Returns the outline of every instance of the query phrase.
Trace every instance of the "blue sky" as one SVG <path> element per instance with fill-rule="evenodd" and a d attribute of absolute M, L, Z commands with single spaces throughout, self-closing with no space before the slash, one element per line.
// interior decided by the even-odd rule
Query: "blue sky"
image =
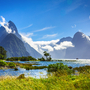
<path fill-rule="evenodd" d="M 25 36 L 33 39 L 33 41 L 47 41 L 51 40 L 60 39 L 60 38 L 69 36 L 73 37 L 73 36 L 77 31 L 81 31 L 86 34 L 89 35 L 90 35 L 90 0 L 0 0 L 0 16 L 2 16 L 8 21 L 10 20 L 14 22 L 17 27 L 19 33 L 23 34 Z"/>

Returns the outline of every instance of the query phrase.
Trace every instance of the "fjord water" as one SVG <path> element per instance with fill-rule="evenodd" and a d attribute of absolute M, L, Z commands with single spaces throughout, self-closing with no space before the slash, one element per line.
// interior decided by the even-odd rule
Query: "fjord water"
<path fill-rule="evenodd" d="M 14 69 L 10 69 L 0 70 L 0 76 L 8 76 L 6 75 L 13 76 L 19 76 L 21 74 L 25 74 L 26 78 L 28 76 L 36 78 L 40 78 L 41 77 L 46 78 L 48 73 L 46 68 L 44 69 L 37 69 L 27 70 L 23 68 L 18 67 L 18 71 L 14 71 Z M 49 64 L 62 63 L 65 65 L 72 66 L 74 69 L 74 67 L 78 67 L 88 65 L 90 65 L 90 59 L 77 59 L 79 60 L 73 59 L 74 60 L 70 59 L 65 60 L 67 59 L 63 60 L 54 61 L 56 60 L 52 61 L 14 61 L 12 62 L 25 63 L 34 63 L 39 64 L 35 66 L 48 66 Z"/>

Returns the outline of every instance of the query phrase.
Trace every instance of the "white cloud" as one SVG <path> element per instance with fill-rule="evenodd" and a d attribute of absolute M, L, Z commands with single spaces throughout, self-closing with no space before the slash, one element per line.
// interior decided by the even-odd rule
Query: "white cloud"
<path fill-rule="evenodd" d="M 27 43 L 37 51 L 43 55 L 44 48 L 45 49 L 49 50 L 47 51 L 52 51 L 54 49 L 48 44 L 52 44 L 55 45 L 59 40 L 60 39 L 48 41 L 35 41 L 35 42 L 30 38 L 26 37 L 25 35 L 21 34 L 22 38 L 23 41 Z"/>
<path fill-rule="evenodd" d="M 36 44 L 43 45 L 46 44 L 44 45 L 49 44 L 54 44 L 58 42 L 59 40 L 58 38 L 57 40 L 45 41 L 37 41 L 33 43 Z"/>
<path fill-rule="evenodd" d="M 4 17 L 2 16 L 1 15 L 2 23 L 0 20 L 0 25 L 4 27 L 7 32 L 10 33 L 13 31 L 9 28 L 8 27 L 9 24 L 6 22 Z M 6 24 L 6 25 L 5 26 L 5 24 Z"/>
<path fill-rule="evenodd" d="M 1 26 L 5 26 L 3 25 L 6 24 L 5 19 L 3 16 L 0 16 L 2 20 L 2 22 L 0 21 Z"/>
<path fill-rule="evenodd" d="M 73 44 L 69 41 L 64 41 L 63 43 L 62 41 L 60 45 L 57 45 L 54 47 L 56 50 L 67 49 L 67 47 L 74 47 Z"/>
<path fill-rule="evenodd" d="M 51 27 L 47 27 L 34 31 L 35 32 L 43 31 L 49 29 L 55 28 L 55 26 Z"/>
<path fill-rule="evenodd" d="M 58 38 L 57 40 L 45 41 L 39 41 L 33 42 L 35 46 L 36 45 L 38 48 L 35 49 L 43 55 L 43 51 L 46 50 L 49 52 L 54 50 L 54 48 L 49 45 L 55 45 L 59 40 Z"/>
<path fill-rule="evenodd" d="M 49 52 L 54 50 L 53 47 L 49 46 L 51 45 L 47 45 L 40 48 L 45 49 L 49 50 L 47 51 Z"/>
<path fill-rule="evenodd" d="M 89 36 L 88 36 L 84 34 L 82 34 L 82 37 L 85 38 L 86 36 L 87 40 L 89 40 L 90 42 L 90 40 Z"/>
<path fill-rule="evenodd" d="M 43 53 L 46 49 L 48 53 L 49 52 L 54 51 L 54 49 L 57 50 L 67 49 L 69 47 L 74 47 L 72 43 L 68 41 L 65 41 L 60 44 L 61 45 L 56 44 L 59 40 L 60 39 L 48 41 L 35 41 L 35 42 L 30 38 L 26 37 L 25 35 L 21 35 L 24 42 L 25 41 L 26 42 L 37 51 L 43 55 Z M 54 47 L 53 48 L 53 46 L 54 46 Z"/>
<path fill-rule="evenodd" d="M 50 35 L 44 35 L 42 38 L 42 39 L 47 38 L 52 38 L 57 36 L 57 34 L 54 34 Z"/>
<path fill-rule="evenodd" d="M 73 25 L 75 26 L 71 26 L 72 28 L 76 28 L 76 24 Z"/>
<path fill-rule="evenodd" d="M 34 24 L 30 24 L 29 26 L 24 27 L 18 30 L 22 30 L 30 27 Z"/>
<path fill-rule="evenodd" d="M 33 36 L 33 33 L 20 33 L 21 37 L 23 34 L 23 36 L 28 37 Z"/>

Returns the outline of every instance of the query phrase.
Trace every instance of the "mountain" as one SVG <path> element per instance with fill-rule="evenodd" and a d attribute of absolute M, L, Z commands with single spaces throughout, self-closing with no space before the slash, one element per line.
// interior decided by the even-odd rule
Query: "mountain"
<path fill-rule="evenodd" d="M 31 56 L 35 58 L 41 58 L 43 56 L 33 48 L 27 43 L 24 42 L 24 45 L 27 51 L 30 55 Z"/>
<path fill-rule="evenodd" d="M 75 47 L 79 48 L 78 47 L 86 46 L 84 45 L 90 44 L 90 40 L 89 37 L 84 34 L 85 33 L 80 32 L 76 32 L 72 40 L 72 42 L 75 46 Z"/>
<path fill-rule="evenodd" d="M 26 50 L 22 41 L 17 37 L 13 34 L 9 33 L 11 34 L 9 34 L 1 41 L 0 46 L 4 47 L 7 52 L 7 57 L 17 57 L 26 56 L 30 56 L 30 55 Z"/>
<path fill-rule="evenodd" d="M 33 57 L 35 58 L 39 58 L 43 56 L 33 48 L 26 42 L 24 41 L 20 34 L 19 34 L 17 29 L 15 25 L 12 21 L 7 22 L 9 23 L 8 29 L 9 27 L 12 31 L 12 33 L 14 33 L 21 41 L 22 39 L 22 43 L 23 42 L 27 52 Z"/>
<path fill-rule="evenodd" d="M 53 49 L 55 50 L 53 51 L 51 51 L 50 54 L 53 59 L 63 59 L 65 56 L 66 49 L 58 50 Z"/>
<path fill-rule="evenodd" d="M 8 34 L 3 26 L 1 26 L 0 29 L 0 43 Z"/>
<path fill-rule="evenodd" d="M 18 34 L 18 32 L 17 28 L 13 22 L 11 21 L 9 21 L 8 24 L 9 24 L 8 27 L 9 28 L 13 31 L 11 32 Z"/>
<path fill-rule="evenodd" d="M 61 42 L 68 41 L 72 41 L 72 38 L 70 37 L 63 37 L 65 38 L 61 38 L 56 44 L 60 44 Z"/>
<path fill-rule="evenodd" d="M 30 43 L 29 39 L 27 40 L 21 36 L 18 32 L 16 25 L 11 21 L 10 21 L 5 25 L 0 27 L 0 45 L 4 47 L 7 51 L 7 55 L 8 57 L 17 56 L 26 56 L 30 55 L 35 58 L 39 58 L 43 56 L 39 53 L 43 53 L 44 50 L 45 52 L 45 50 L 51 54 L 52 58 L 58 58 L 56 59 L 65 58 L 72 59 L 76 58 L 85 59 L 83 58 L 88 59 L 90 58 L 89 50 L 90 52 L 90 36 L 86 36 L 84 33 L 80 32 L 76 32 L 73 37 L 74 38 L 69 37 L 65 37 L 60 39 L 57 43 L 53 41 L 53 42 L 48 43 L 44 44 L 46 43 L 43 44 L 42 42 L 41 46 L 38 42 L 37 44 L 34 43 L 32 42 L 34 44 L 31 44 Z M 33 45 L 35 44 L 35 46 L 36 47 L 37 45 L 38 49 L 37 50 L 30 45 Z"/>
<path fill-rule="evenodd" d="M 90 38 L 83 33 L 81 32 L 77 32 L 76 34 L 75 32 L 74 38 L 73 36 L 72 42 L 74 46 L 75 47 L 71 47 L 67 48 L 65 58 L 75 58 L 86 59 L 90 59 L 90 52 L 89 54 L 90 50 Z"/>
<path fill-rule="evenodd" d="M 11 33 L 18 37 L 24 44 L 24 46 L 26 49 L 26 50 L 29 54 L 30 55 L 35 58 L 39 58 L 43 56 L 33 48 L 27 43 L 24 41 L 23 40 L 21 36 L 18 32 L 16 25 L 11 21 L 10 21 L 5 25 L 0 27 L 0 42 L 3 43 L 1 41 L 9 34 Z M 9 47 L 9 49 L 10 49 L 10 48 Z M 10 56 L 10 55 L 9 54 L 9 56 Z"/>

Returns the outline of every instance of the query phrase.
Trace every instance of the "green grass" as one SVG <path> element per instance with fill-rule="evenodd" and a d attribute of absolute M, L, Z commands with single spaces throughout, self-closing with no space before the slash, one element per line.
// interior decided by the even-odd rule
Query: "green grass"
<path fill-rule="evenodd" d="M 76 75 L 68 74 L 67 69 L 61 69 L 54 72 L 52 72 L 52 75 L 48 75 L 48 78 L 42 78 L 38 79 L 29 77 L 25 78 L 24 75 L 25 74 L 23 74 L 18 77 L 0 77 L 0 90 L 90 90 L 90 66 L 84 66 L 82 67 L 72 69 L 74 70 L 78 70 L 79 74 L 80 75 Z M 26 63 L 25 65 L 27 66 Z M 54 66 L 55 68 L 55 65 Z M 57 66 L 56 67 L 57 69 Z"/>
<path fill-rule="evenodd" d="M 79 76 L 75 76 L 74 74 L 74 76 L 68 75 L 61 75 L 60 77 L 54 76 L 56 75 L 50 76 L 48 78 L 42 79 L 44 78 L 38 79 L 32 78 L 30 77 L 22 79 L 20 79 L 8 77 L 5 79 L 0 80 L 0 90 L 90 90 L 90 76 L 87 72 L 87 74 L 80 74 Z"/>
<path fill-rule="evenodd" d="M 22 67 L 20 68 L 25 68 L 26 70 L 35 69 L 40 69 L 47 68 L 47 66 L 31 66 L 34 65 L 39 65 L 37 64 L 25 64 L 19 63 L 15 63 L 16 65 Z"/>

